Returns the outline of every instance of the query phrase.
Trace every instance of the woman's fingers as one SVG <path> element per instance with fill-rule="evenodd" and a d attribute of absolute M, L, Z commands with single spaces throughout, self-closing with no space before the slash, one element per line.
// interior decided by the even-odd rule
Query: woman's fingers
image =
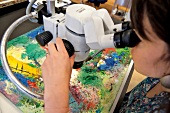
<path fill-rule="evenodd" d="M 48 46 L 48 54 L 57 54 L 57 49 L 54 44 L 55 43 L 49 43 Z"/>
<path fill-rule="evenodd" d="M 68 54 L 63 42 L 61 38 L 56 38 L 56 42 L 57 50 L 60 52 L 67 53 Z"/>
<path fill-rule="evenodd" d="M 71 56 L 70 59 L 71 66 L 72 68 L 74 64 L 75 54 Z"/>

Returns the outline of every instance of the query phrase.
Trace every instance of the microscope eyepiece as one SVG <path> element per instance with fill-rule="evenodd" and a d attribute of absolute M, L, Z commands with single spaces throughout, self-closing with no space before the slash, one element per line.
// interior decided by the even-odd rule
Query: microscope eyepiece
<path fill-rule="evenodd" d="M 130 29 L 126 30 L 117 32 L 114 34 L 114 39 L 113 37 L 115 46 L 117 48 L 131 47 L 135 47 L 140 41 L 139 37 L 137 36 L 134 30 Z"/>

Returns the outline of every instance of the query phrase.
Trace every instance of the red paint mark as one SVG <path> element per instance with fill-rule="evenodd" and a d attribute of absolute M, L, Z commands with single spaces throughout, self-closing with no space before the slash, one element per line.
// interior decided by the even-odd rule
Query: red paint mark
<path fill-rule="evenodd" d="M 90 101 L 87 105 L 87 108 L 86 109 L 88 110 L 92 108 L 92 109 L 96 107 L 95 103 L 91 102 Z"/>
<path fill-rule="evenodd" d="M 30 80 L 27 80 L 27 82 L 30 87 L 31 88 L 38 89 L 38 87 L 35 82 L 31 82 Z"/>
<path fill-rule="evenodd" d="M 113 48 L 106 48 L 108 49 L 104 49 L 103 53 L 104 55 L 109 54 L 112 52 L 116 52 L 117 51 Z"/>
<path fill-rule="evenodd" d="M 70 90 L 72 94 L 72 95 L 78 104 L 80 104 L 82 101 L 81 95 L 79 90 L 81 89 L 75 86 L 71 86 L 70 89 Z"/>
<path fill-rule="evenodd" d="M 90 94 L 92 93 L 86 90 L 84 90 L 79 86 L 71 86 L 70 89 L 70 91 L 73 97 L 76 101 L 78 104 L 83 103 L 83 110 L 88 110 L 93 109 L 97 107 L 98 101 L 96 101 L 96 96 L 95 96 L 92 94 Z"/>
<path fill-rule="evenodd" d="M 79 69 L 74 69 L 79 72 L 81 69 L 82 68 L 77 68 Z"/>

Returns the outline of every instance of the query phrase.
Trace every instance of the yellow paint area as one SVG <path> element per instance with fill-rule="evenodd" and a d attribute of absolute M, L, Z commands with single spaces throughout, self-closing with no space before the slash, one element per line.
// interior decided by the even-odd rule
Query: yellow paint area
<path fill-rule="evenodd" d="M 41 70 L 40 69 L 35 67 L 35 68 L 30 66 L 30 65 L 27 64 L 33 62 L 32 60 L 28 60 L 28 58 L 22 59 L 21 58 L 21 52 L 22 54 L 24 52 L 24 48 L 20 47 L 22 48 L 17 48 L 13 46 L 14 47 L 10 47 L 7 52 L 7 57 L 9 65 L 11 68 L 13 72 L 19 73 L 24 75 L 25 76 L 32 78 L 39 78 L 41 74 Z"/>
<path fill-rule="evenodd" d="M 39 78 L 41 74 L 41 70 L 37 68 L 34 68 L 25 63 L 24 63 L 20 61 L 19 61 L 12 56 L 7 56 L 7 57 L 9 64 L 10 68 L 11 66 L 12 71 L 17 72 L 15 73 L 19 73 L 32 78 Z"/>
<path fill-rule="evenodd" d="M 12 56 L 19 61 L 26 63 L 31 63 L 32 61 L 33 60 L 29 60 L 27 56 L 24 60 L 23 58 L 22 60 L 21 55 L 23 53 L 25 53 L 25 48 L 21 46 L 22 47 L 10 46 L 12 47 L 8 48 L 7 53 L 7 55 Z"/>

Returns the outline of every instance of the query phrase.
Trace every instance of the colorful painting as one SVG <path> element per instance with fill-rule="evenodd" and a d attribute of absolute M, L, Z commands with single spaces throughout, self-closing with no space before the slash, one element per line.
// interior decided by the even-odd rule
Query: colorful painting
<path fill-rule="evenodd" d="M 98 54 L 92 59 L 84 64 L 81 68 L 73 71 L 71 76 L 70 85 L 70 109 L 72 113 L 108 113 L 110 110 L 118 92 L 126 73 L 130 63 L 131 59 L 130 52 L 129 48 L 119 49 L 109 48 L 104 50 Z M 34 92 L 43 93 L 44 86 L 41 74 L 41 65 L 45 59 L 46 53 L 37 43 L 34 37 L 39 33 L 43 32 L 43 25 L 37 28 L 8 42 L 7 48 L 7 57 L 11 68 L 15 75 L 21 83 Z M 0 64 L 0 92 L 4 95 L 13 103 L 24 113 L 44 113 L 44 104 L 42 100 L 34 99 L 36 98 L 31 98 L 24 94 L 9 80 L 2 67 Z M 89 55 L 93 55 L 97 51 L 91 51 Z"/>

